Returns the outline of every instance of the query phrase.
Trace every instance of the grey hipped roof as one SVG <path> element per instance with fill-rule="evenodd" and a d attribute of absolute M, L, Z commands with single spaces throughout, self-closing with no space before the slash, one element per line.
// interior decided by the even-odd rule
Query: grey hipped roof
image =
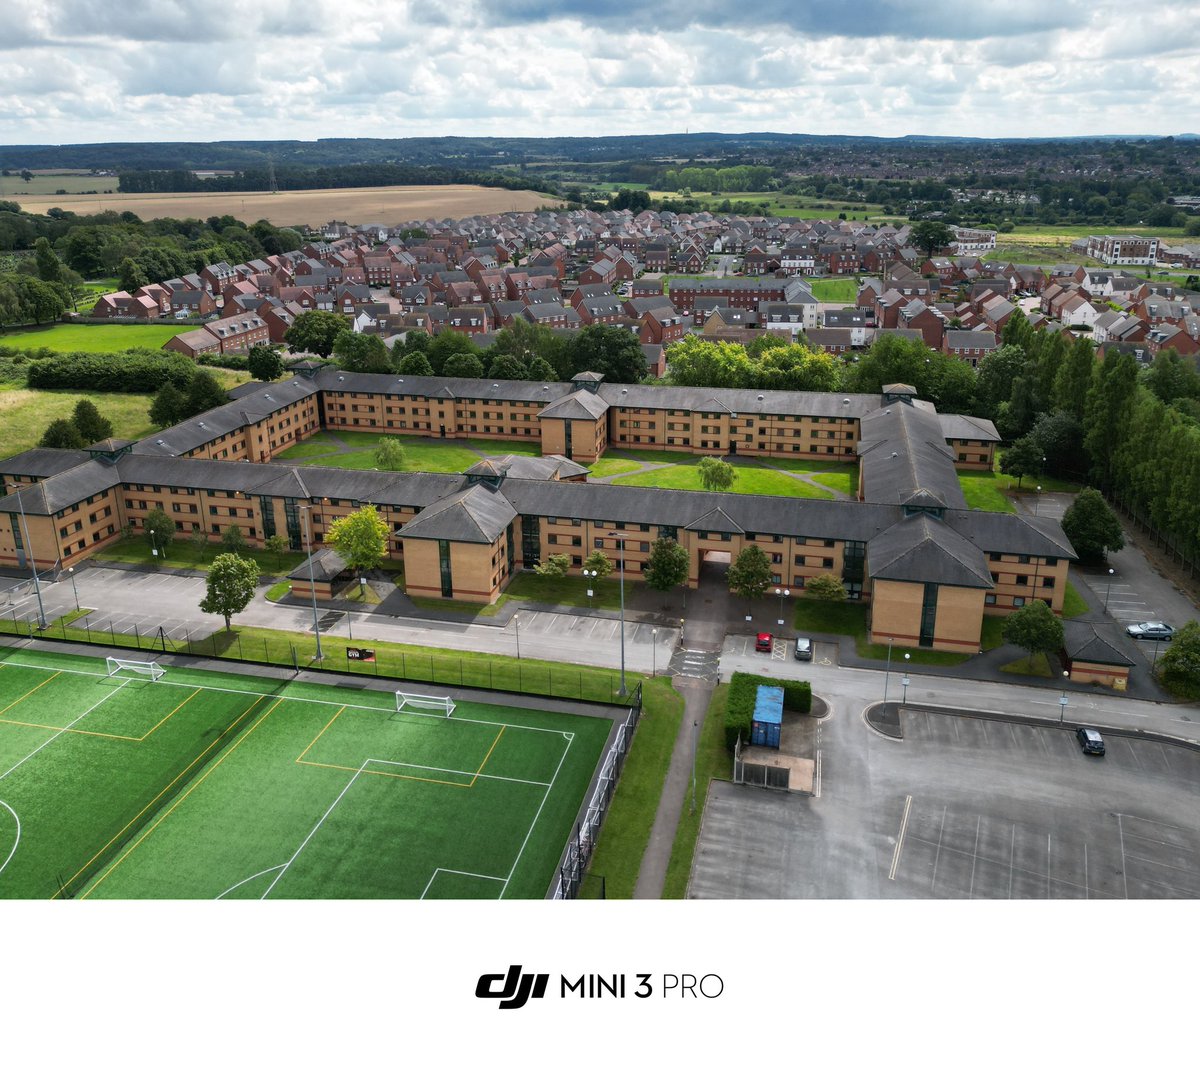
<path fill-rule="evenodd" d="M 966 502 L 954 468 L 954 454 L 947 445 L 938 415 L 932 411 L 902 403 L 895 403 L 863 418 L 858 453 L 861 458 L 863 498 L 869 502 L 906 503 L 915 506 L 938 506 L 948 508 L 966 508 Z"/>
<path fill-rule="evenodd" d="M 942 521 L 925 514 L 918 514 L 903 519 L 867 543 L 867 566 L 872 579 L 944 584 L 960 587 L 990 589 L 994 586 L 985 555 L 981 550 Z"/>
<path fill-rule="evenodd" d="M 1064 648 L 1070 661 L 1083 661 L 1127 667 L 1134 666 L 1134 662 L 1118 647 L 1116 629 L 1109 631 L 1105 625 L 1100 626 L 1112 637 L 1103 636 L 1095 624 L 1087 622 L 1064 621 Z"/>
<path fill-rule="evenodd" d="M 502 493 L 479 483 L 436 502 L 422 511 L 401 529 L 403 538 L 432 539 L 481 544 L 490 544 L 497 540 L 518 513 Z"/>
<path fill-rule="evenodd" d="M 287 576 L 291 580 L 310 580 L 310 573 L 312 581 L 331 581 L 346 571 L 346 563 L 340 554 L 333 548 L 323 548 L 315 552 Z"/>
<path fill-rule="evenodd" d="M 956 414 L 939 414 L 938 417 L 943 437 L 948 439 L 976 440 L 999 443 L 1001 438 L 994 424 L 988 419 Z"/>
<path fill-rule="evenodd" d="M 586 419 L 595 420 L 604 416 L 610 405 L 592 391 L 581 390 L 558 400 L 541 409 L 538 415 L 539 419 L 545 418 L 564 419 Z"/>

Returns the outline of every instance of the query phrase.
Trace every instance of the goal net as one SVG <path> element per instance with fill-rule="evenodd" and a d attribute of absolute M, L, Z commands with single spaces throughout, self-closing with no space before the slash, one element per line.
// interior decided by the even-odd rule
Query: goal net
<path fill-rule="evenodd" d="M 450 717 L 454 711 L 456 706 L 451 698 L 402 692 L 396 691 L 396 711 Z"/>
<path fill-rule="evenodd" d="M 156 681 L 164 675 L 164 669 L 154 661 L 138 661 L 107 657 L 107 676 L 112 676 L 120 674 L 127 674 L 146 677 L 152 681 Z"/>

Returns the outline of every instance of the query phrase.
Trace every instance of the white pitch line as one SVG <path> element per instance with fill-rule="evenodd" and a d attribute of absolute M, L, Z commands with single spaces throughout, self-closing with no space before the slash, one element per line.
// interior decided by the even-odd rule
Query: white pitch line
<path fill-rule="evenodd" d="M 271 868 L 265 869 L 235 884 L 217 896 L 214 900 L 219 900 L 240 887 L 262 876 L 278 870 L 284 868 L 284 865 L 278 865 Z"/>
<path fill-rule="evenodd" d="M 508 876 L 505 880 L 499 898 L 503 899 L 504 895 L 526 847 L 563 764 L 573 741 L 573 734 L 563 733 L 567 739 L 567 746 L 560 758 L 551 782 L 546 788 L 542 801 L 528 830 Z"/>
<path fill-rule="evenodd" d="M 912 796 L 907 794 L 905 802 L 899 834 L 893 856 L 892 864 L 888 878 L 894 882 L 909 819 L 912 800 Z"/>
<path fill-rule="evenodd" d="M 123 679 L 119 685 L 69 723 L 59 730 L 30 753 L 17 762 L 0 776 L 1 781 L 47 746 L 106 701 L 118 691 L 130 683 L 134 679 Z"/>
<path fill-rule="evenodd" d="M 491 876 L 454 869 L 439 867 L 435 870 L 419 898 L 419 900 L 423 900 L 434 882 L 438 874 L 444 872 L 448 874 L 455 874 L 492 881 L 504 883 L 506 881 L 501 877 Z"/>
<path fill-rule="evenodd" d="M 289 860 L 279 867 L 279 873 L 258 900 L 265 900 L 279 881 L 294 862 L 328 817 L 334 810 L 371 760 L 367 759 L 354 774 L 305 838 Z"/>
<path fill-rule="evenodd" d="M 467 776 L 473 778 L 482 778 L 544 787 L 548 787 L 553 784 L 533 780 L 529 780 L 453 769 L 444 769 L 428 765 L 377 759 L 371 759 L 366 762 L 370 763 L 410 768 L 434 772 Z"/>
<path fill-rule="evenodd" d="M 4 871 L 13 858 L 19 845 L 21 833 L 21 824 L 16 812 L 5 802 L 0 799 L 0 805 L 4 808 L 12 815 L 16 825 L 16 834 L 13 845 L 8 855 L 2 864 L 0 864 L 0 874 Z"/>

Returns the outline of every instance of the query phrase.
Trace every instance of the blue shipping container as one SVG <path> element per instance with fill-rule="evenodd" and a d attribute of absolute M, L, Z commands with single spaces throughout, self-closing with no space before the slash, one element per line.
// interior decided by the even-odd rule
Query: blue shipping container
<path fill-rule="evenodd" d="M 782 720 L 784 692 L 782 687 L 772 686 L 759 686 L 757 689 L 755 710 L 753 715 L 751 745 L 779 748 Z"/>

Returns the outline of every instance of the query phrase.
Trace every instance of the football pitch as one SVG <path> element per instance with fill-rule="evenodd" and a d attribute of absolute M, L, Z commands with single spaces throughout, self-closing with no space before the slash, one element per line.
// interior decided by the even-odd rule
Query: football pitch
<path fill-rule="evenodd" d="M 158 681 L 123 671 L 109 677 L 104 659 L 0 648 L 0 898 L 544 898 L 612 726 L 608 719 L 459 700 L 452 716 L 397 712 L 393 693 L 168 667 Z"/>

